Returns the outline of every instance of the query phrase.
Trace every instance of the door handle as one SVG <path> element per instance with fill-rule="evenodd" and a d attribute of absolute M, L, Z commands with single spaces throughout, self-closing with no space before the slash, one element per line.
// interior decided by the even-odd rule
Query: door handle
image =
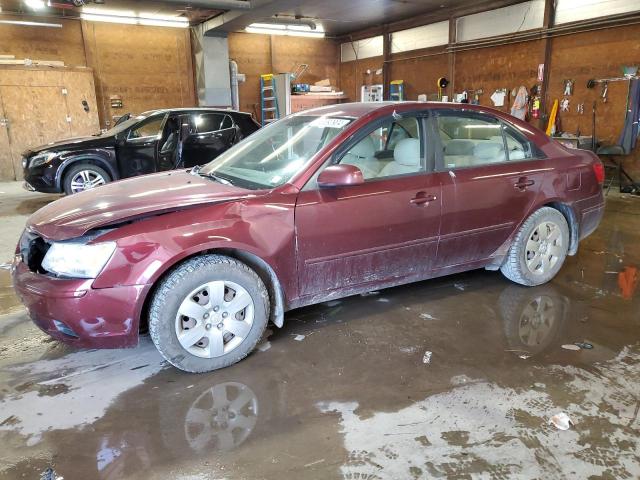
<path fill-rule="evenodd" d="M 527 179 L 528 178 L 525 177 L 521 178 L 514 184 L 514 188 L 521 190 L 523 190 L 535 184 L 535 181 Z"/>
<path fill-rule="evenodd" d="M 410 201 L 411 204 L 416 205 L 424 205 L 436 200 L 437 200 L 437 196 L 432 194 L 428 194 L 425 192 L 418 192 L 415 197 L 413 197 Z"/>

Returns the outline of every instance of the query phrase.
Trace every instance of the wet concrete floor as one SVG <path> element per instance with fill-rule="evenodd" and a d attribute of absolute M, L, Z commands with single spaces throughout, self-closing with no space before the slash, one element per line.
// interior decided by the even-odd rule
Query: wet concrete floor
<path fill-rule="evenodd" d="M 545 287 L 523 288 L 510 283 L 497 272 L 476 271 L 336 301 L 289 312 L 284 329 L 272 328 L 257 351 L 239 364 L 217 372 L 198 375 L 181 373 L 164 363 L 147 336 L 135 350 L 75 351 L 49 339 L 33 326 L 11 292 L 7 271 L 0 269 L 0 479 L 39 479 L 48 468 L 64 479 L 418 479 L 436 478 L 523 479 L 609 479 L 640 478 L 640 314 L 636 267 L 640 266 L 640 198 L 609 196 L 605 220 L 598 231 L 582 244 L 578 256 L 570 258 L 556 279 Z M 19 199 L 9 202 L 6 193 L 0 206 L 0 222 L 11 216 L 12 222 L 0 232 L 0 250 L 10 237 L 17 238 L 26 213 L 52 198 L 15 192 Z M 575 424 L 564 432 L 549 424 L 550 416 L 565 411 Z M 587 341 L 594 348 L 571 351 L 561 345 Z"/>

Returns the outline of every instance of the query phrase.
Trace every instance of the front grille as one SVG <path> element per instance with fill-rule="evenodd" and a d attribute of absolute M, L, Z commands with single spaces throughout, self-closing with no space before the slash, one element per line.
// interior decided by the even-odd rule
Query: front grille
<path fill-rule="evenodd" d="M 42 264 L 45 255 L 50 247 L 50 244 L 46 242 L 43 238 L 34 233 L 25 230 L 20 240 L 20 251 L 22 258 L 22 260 L 32 272 L 41 273 L 46 273 L 42 268 Z"/>

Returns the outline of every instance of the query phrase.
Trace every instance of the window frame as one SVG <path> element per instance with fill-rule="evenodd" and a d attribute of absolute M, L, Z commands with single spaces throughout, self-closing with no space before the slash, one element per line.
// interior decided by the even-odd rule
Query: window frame
<path fill-rule="evenodd" d="M 126 142 L 135 144 L 136 143 L 144 143 L 153 140 L 157 141 L 161 139 L 168 119 L 171 112 L 167 112 L 157 116 L 151 116 L 146 118 L 142 120 L 138 123 L 130 127 L 126 134 Z M 156 135 L 137 137 L 131 137 L 131 133 L 138 128 L 144 124 L 153 122 L 159 119 L 161 120 L 159 131 Z"/>
<path fill-rule="evenodd" d="M 399 116 L 415 118 L 418 125 L 418 131 L 421 141 L 420 147 L 421 163 L 421 170 L 417 172 L 390 176 L 365 179 L 365 183 L 368 183 L 416 175 L 428 174 L 433 172 L 433 162 L 430 162 L 429 156 L 433 157 L 433 149 L 429 147 L 430 142 L 427 141 L 428 136 L 428 130 L 425 124 L 425 119 L 429 116 L 427 111 L 412 111 L 408 112 L 404 112 Z M 389 123 L 395 124 L 398 119 L 391 115 L 387 115 L 373 121 L 362 127 L 356 132 L 352 136 L 333 152 L 329 160 L 322 165 L 309 181 L 315 183 L 316 178 L 327 166 L 339 164 L 348 151 L 370 134 Z M 385 146 L 387 146 L 391 136 L 390 133 Z"/>
<path fill-rule="evenodd" d="M 440 172 L 444 172 L 488 167 L 530 161 L 542 160 L 547 158 L 540 148 L 525 135 L 515 126 L 499 117 L 482 112 L 463 109 L 459 110 L 438 108 L 433 110 L 433 114 L 429 119 L 430 126 L 434 140 L 433 144 L 437 144 L 438 148 L 434 149 L 436 153 L 435 164 L 435 171 Z M 438 118 L 443 112 L 446 117 L 456 116 L 466 118 L 473 118 L 490 123 L 496 123 L 499 127 L 505 153 L 505 160 L 501 161 L 477 165 L 446 167 L 444 159 L 444 145 L 441 137 L 439 133 Z M 510 131 L 516 139 L 519 137 L 526 142 L 529 147 L 532 157 L 523 159 L 517 159 L 513 160 L 509 159 L 508 146 L 505 131 Z"/>

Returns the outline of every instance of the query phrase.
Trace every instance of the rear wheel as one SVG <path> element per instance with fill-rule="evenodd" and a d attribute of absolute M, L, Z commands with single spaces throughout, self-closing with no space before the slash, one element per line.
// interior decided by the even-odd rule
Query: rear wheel
<path fill-rule="evenodd" d="M 86 163 L 82 163 L 71 167 L 69 171 L 65 174 L 63 186 L 64 192 L 69 195 L 91 189 L 108 183 L 111 179 L 107 172 L 103 169 L 94 165 Z"/>
<path fill-rule="evenodd" d="M 548 282 L 558 273 L 566 258 L 570 238 L 568 224 L 563 214 L 550 207 L 543 207 L 532 214 L 524 223 L 516 235 L 504 263 L 501 267 L 501 272 L 509 279 L 517 283 L 527 286 L 539 285 Z"/>
<path fill-rule="evenodd" d="M 269 299 L 265 285 L 255 272 L 238 260 L 220 255 L 203 255 L 184 262 L 161 282 L 151 302 L 149 318 L 149 330 L 154 344 L 167 361 L 181 370 L 192 372 L 204 372 L 226 367 L 241 360 L 253 350 L 265 330 L 269 314 Z"/>

